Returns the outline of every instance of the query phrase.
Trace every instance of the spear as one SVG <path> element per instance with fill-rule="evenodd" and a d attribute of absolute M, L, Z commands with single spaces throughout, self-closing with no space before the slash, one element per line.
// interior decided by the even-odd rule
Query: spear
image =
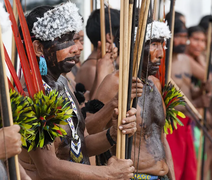
<path fill-rule="evenodd" d="M 209 78 L 210 69 L 211 65 L 211 45 L 212 47 L 211 41 L 212 25 L 212 19 L 210 19 L 208 30 L 207 48 L 207 54 L 206 59 L 207 63 L 204 80 L 207 81 Z M 205 160 L 204 162 L 205 148 L 206 145 L 204 144 L 206 143 L 205 138 L 203 138 L 203 130 L 202 132 L 201 130 L 201 137 L 200 142 L 203 140 L 203 145 L 201 146 L 201 143 L 200 146 L 201 147 L 199 152 L 200 155 L 202 151 L 202 155 L 201 172 L 201 180 L 204 180 L 204 166 Z M 205 126 L 207 119 L 207 108 L 204 108 L 203 116 L 204 114 L 203 126 Z M 198 160 L 198 164 L 201 159 L 201 155 Z M 204 93 L 206 93 L 205 91 Z M 197 175 L 199 175 L 198 173 Z"/>
<path fill-rule="evenodd" d="M 105 11 L 104 4 L 104 0 L 100 0 L 100 17 L 101 33 L 101 50 L 102 56 L 103 58 L 106 53 L 106 49 L 105 44 L 106 44 L 105 33 Z"/>
<path fill-rule="evenodd" d="M 1 25 L 0 27 L 0 95 L 1 111 L 1 115 L 3 122 L 3 126 L 5 127 L 13 125 L 13 120 L 11 108 L 10 103 L 9 90 L 8 86 L 8 82 L 6 74 L 5 64 L 4 58 L 5 60 L 3 44 L 2 39 L 2 34 Z M 8 178 L 12 180 L 20 180 L 20 174 L 18 161 L 18 157 L 17 155 L 8 159 L 9 169 L 9 176 Z M 1 11 L 3 11 L 4 11 L 3 7 L 2 6 Z M 5 144 L 7 143 L 6 141 Z M 6 151 L 5 153 L 7 154 Z M 2 13 L 4 12 L 0 12 Z"/>
<path fill-rule="evenodd" d="M 170 82 L 171 73 L 172 57 L 173 44 L 173 40 L 172 40 L 174 32 L 174 28 L 175 14 L 174 5 L 175 7 L 175 0 L 171 0 L 170 8 L 170 12 L 171 14 L 169 22 L 170 22 L 169 27 L 171 31 L 172 34 L 172 38 L 171 38 L 167 40 L 167 48 L 166 53 L 165 68 L 166 68 L 165 73 L 166 71 L 165 80 L 165 84 L 168 84 L 169 80 Z"/>
<path fill-rule="evenodd" d="M 147 6 L 151 2 L 145 2 L 141 4 L 141 9 L 139 15 L 139 21 L 138 30 L 136 35 L 136 39 L 135 46 L 134 45 L 134 40 L 135 24 L 135 20 L 136 8 L 137 0 L 134 0 L 133 11 L 133 15 L 132 19 L 133 19 L 132 29 L 131 38 L 130 55 L 130 59 L 129 76 L 128 97 L 128 103 L 127 110 L 128 110 L 132 107 L 136 108 L 137 106 L 137 101 L 136 97 L 135 99 L 131 101 L 131 92 L 132 76 L 140 78 L 141 77 L 141 73 L 143 61 L 143 52 L 145 41 L 145 34 L 147 22 L 148 12 L 149 8 Z M 129 142 L 127 142 L 127 147 L 128 147 L 127 151 L 126 158 L 131 158 L 131 151 L 132 147 L 133 137 L 129 137 Z M 141 30 L 145 32 L 142 34 L 141 35 Z M 142 20 L 142 24 L 141 22 Z M 140 33 L 140 37 L 139 35 Z"/>
<path fill-rule="evenodd" d="M 128 57 L 129 53 L 128 48 L 129 47 L 128 42 L 128 27 L 129 20 L 128 22 L 129 6 L 129 1 L 121 1 L 120 20 L 120 52 L 119 77 L 119 85 L 118 104 L 119 111 L 118 120 L 118 128 L 121 124 L 121 120 L 126 117 L 127 103 L 127 98 L 128 82 L 128 78 L 129 62 Z M 118 129 L 117 132 L 117 141 L 116 154 L 117 158 L 121 159 L 125 159 L 125 140 L 126 136 Z"/>

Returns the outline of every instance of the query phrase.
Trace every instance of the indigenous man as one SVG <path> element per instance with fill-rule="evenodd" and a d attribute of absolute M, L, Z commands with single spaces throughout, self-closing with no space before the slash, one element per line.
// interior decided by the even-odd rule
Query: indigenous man
<path fill-rule="evenodd" d="M 64 4 L 56 7 L 55 8 L 47 6 L 39 7 L 33 10 L 26 18 L 32 38 L 34 50 L 37 57 L 44 56 L 47 62 L 48 70 L 47 74 L 42 77 L 47 91 L 55 89 L 64 97 L 68 98 L 72 104 L 72 108 L 74 112 L 74 116 L 66 122 L 69 124 L 63 127 L 67 132 L 67 136 L 62 139 L 56 139 L 55 142 L 43 149 L 37 148 L 28 153 L 24 148 L 19 157 L 21 163 L 30 177 L 34 180 L 49 179 L 53 180 L 80 179 L 84 180 L 87 179 L 130 179 L 133 175 L 134 168 L 131 160 L 119 160 L 113 157 L 109 161 L 107 167 L 102 167 L 88 166 L 89 162 L 88 157 L 105 151 L 111 147 L 111 142 L 115 142 L 116 136 L 115 125 L 109 130 L 104 131 L 94 135 L 88 135 L 85 129 L 84 120 L 78 106 L 76 99 L 68 88 L 66 79 L 60 74 L 70 71 L 75 64 L 77 58 L 82 50 L 82 46 L 76 33 L 81 29 L 81 18 L 75 5 L 70 2 Z M 135 130 L 134 127 L 136 109 L 128 111 L 129 116 L 123 120 L 126 124 L 122 124 L 122 129 L 127 134 Z"/>
<path fill-rule="evenodd" d="M 114 66 L 113 62 L 111 65 L 110 61 L 114 61 L 117 55 L 117 48 L 112 45 L 113 39 L 119 30 L 120 24 L 120 13 L 118 10 L 110 8 L 111 23 L 112 33 L 113 37 L 110 37 L 110 33 L 109 18 L 108 8 L 105 8 L 105 22 L 106 44 L 106 53 L 108 54 L 103 57 L 103 61 L 100 61 L 101 55 L 99 58 L 98 48 L 101 48 L 101 43 L 100 16 L 100 9 L 98 9 L 92 12 L 88 19 L 86 27 L 86 32 L 90 40 L 94 47 L 94 49 L 87 59 L 85 61 L 81 66 L 77 73 L 76 78 L 76 83 L 82 83 L 85 87 L 86 90 L 90 91 L 90 98 L 92 99 L 93 96 L 100 83 L 101 83 L 105 76 L 113 72 L 114 70 Z M 97 72 L 97 61 L 100 70 L 101 71 Z"/>
<path fill-rule="evenodd" d="M 164 23 L 156 21 L 148 24 L 145 47 L 144 62 L 142 73 L 142 79 L 144 84 L 142 96 L 138 100 L 137 125 L 136 139 L 134 139 L 135 143 L 135 147 L 132 147 L 132 154 L 131 158 L 132 158 L 135 164 L 137 169 L 137 173 L 134 178 L 141 179 L 156 179 L 161 178 L 166 175 L 168 175 L 169 179 L 175 179 L 174 174 L 172 159 L 169 147 L 164 134 L 163 129 L 165 122 L 165 108 L 163 100 L 161 94 L 161 85 L 158 79 L 153 76 L 151 76 L 156 74 L 159 68 L 160 62 L 163 56 L 163 44 L 164 40 L 170 38 L 170 32 L 167 25 Z M 107 76 L 99 87 L 97 93 L 96 98 L 104 103 L 108 102 L 110 98 L 112 98 L 118 89 L 118 73 L 116 72 Z M 150 39 L 151 29 L 151 23 L 153 26 L 152 39 Z M 149 63 L 148 60 L 148 55 L 150 55 Z M 136 157 L 133 156 L 134 152 L 136 155 Z M 150 174 L 149 176 L 144 174 Z"/>

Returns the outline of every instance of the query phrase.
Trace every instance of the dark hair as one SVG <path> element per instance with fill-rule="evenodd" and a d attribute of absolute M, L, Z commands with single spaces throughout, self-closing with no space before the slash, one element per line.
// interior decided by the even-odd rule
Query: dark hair
<path fill-rule="evenodd" d="M 207 15 L 203 17 L 202 17 L 199 23 L 199 27 L 200 26 L 206 31 L 207 31 L 209 24 L 210 19 L 212 19 L 212 16 L 211 15 Z"/>
<path fill-rule="evenodd" d="M 179 19 L 180 17 L 184 16 L 182 13 L 175 11 L 175 19 Z M 168 12 L 165 17 L 166 21 L 167 19 L 168 25 L 171 17 L 171 13 L 169 12 Z"/>
<path fill-rule="evenodd" d="M 181 20 L 176 18 L 174 24 L 175 22 L 174 27 L 174 34 L 182 32 L 187 32 L 187 29 L 185 25 Z"/>
<path fill-rule="evenodd" d="M 193 26 L 189 28 L 188 29 L 188 37 L 191 37 L 194 32 L 201 32 L 205 34 L 205 30 L 200 26 Z"/>
<path fill-rule="evenodd" d="M 100 9 L 95 9 L 91 14 L 88 19 L 86 27 L 86 31 L 87 35 L 91 42 L 94 46 L 95 47 L 97 47 L 98 43 L 101 39 L 100 20 Z M 111 23 L 113 36 L 116 36 L 117 32 L 118 30 L 119 32 L 120 24 L 120 11 L 115 9 L 110 8 L 111 19 Z M 108 33 L 110 32 L 109 17 L 108 9 L 106 6 L 105 11 L 105 32 Z"/>

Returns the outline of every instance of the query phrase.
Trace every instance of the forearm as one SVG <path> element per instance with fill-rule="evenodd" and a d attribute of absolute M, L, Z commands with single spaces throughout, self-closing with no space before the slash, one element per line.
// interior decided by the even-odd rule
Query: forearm
<path fill-rule="evenodd" d="M 94 134 L 103 131 L 106 126 L 111 119 L 112 116 L 114 111 L 114 108 L 116 108 L 116 104 L 112 99 L 110 102 L 104 105 L 104 107 L 94 114 L 90 114 L 90 115 L 86 117 L 85 121 L 87 130 L 89 134 Z"/>
<path fill-rule="evenodd" d="M 94 98 L 99 86 L 103 80 L 109 73 L 106 74 L 102 73 L 96 73 L 96 77 L 95 78 L 94 83 L 90 92 L 90 99 L 92 100 Z"/>
<path fill-rule="evenodd" d="M 50 150 L 37 148 L 34 152 L 34 150 L 30 152 L 30 155 L 37 169 L 39 176 L 40 179 L 45 180 L 50 180 L 48 179 L 55 180 L 65 180 L 69 179 L 80 180 L 99 180 L 107 178 L 108 174 L 106 173 L 108 172 L 106 167 L 104 167 L 92 166 L 78 163 L 74 163 L 69 161 L 63 160 L 58 159 L 55 154 L 55 153 Z"/>
<path fill-rule="evenodd" d="M 172 157 L 171 151 L 168 143 L 165 137 L 164 140 L 164 146 L 166 157 L 166 161 L 169 168 L 169 171 L 167 175 L 168 176 L 170 180 L 175 180 L 175 175 L 173 162 Z"/>
<path fill-rule="evenodd" d="M 85 137 L 85 141 L 87 153 L 90 157 L 91 156 L 95 155 L 100 154 L 106 151 L 112 147 L 107 138 L 106 134 L 107 130 L 105 130 L 96 134 L 90 135 L 89 135 Z M 112 128 L 110 131 L 110 135 L 115 142 L 116 140 L 116 133 L 113 133 L 116 131 L 112 131 Z"/>

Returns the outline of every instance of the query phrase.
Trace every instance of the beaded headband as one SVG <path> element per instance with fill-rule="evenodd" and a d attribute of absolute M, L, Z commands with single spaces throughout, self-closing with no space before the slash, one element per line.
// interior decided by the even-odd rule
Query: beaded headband
<path fill-rule="evenodd" d="M 46 12 L 42 18 L 36 18 L 39 20 L 33 23 L 32 33 L 36 36 L 35 37 L 43 41 L 52 41 L 56 38 L 58 37 L 69 32 L 78 32 L 83 29 L 82 28 L 82 19 L 78 12 L 78 7 L 77 9 L 76 5 L 71 2 L 68 2 L 61 5 L 57 6 L 53 9 Z"/>

